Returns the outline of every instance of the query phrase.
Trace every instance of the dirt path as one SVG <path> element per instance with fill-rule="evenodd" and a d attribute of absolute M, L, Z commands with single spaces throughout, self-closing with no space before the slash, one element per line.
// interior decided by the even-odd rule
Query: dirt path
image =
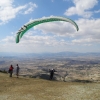
<path fill-rule="evenodd" d="M 9 78 L 10 77 L 6 74 L 1 74 L 0 72 L 0 100 L 100 100 L 100 84 L 98 83 L 81 83 L 69 82 L 65 82 L 51 81 L 39 79 L 29 78 L 22 78 L 24 77 L 18 78 L 15 77 Z"/>

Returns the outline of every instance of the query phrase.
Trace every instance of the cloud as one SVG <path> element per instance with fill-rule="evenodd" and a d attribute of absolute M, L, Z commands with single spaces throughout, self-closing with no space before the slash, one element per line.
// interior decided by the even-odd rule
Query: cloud
<path fill-rule="evenodd" d="M 28 14 L 34 11 L 35 8 L 37 8 L 37 5 L 30 2 L 30 3 L 26 5 L 26 8 L 28 8 L 24 13 L 24 14 Z"/>
<path fill-rule="evenodd" d="M 76 31 L 75 27 L 72 24 L 64 22 L 54 22 L 46 23 L 38 25 L 32 30 L 28 31 L 21 39 L 20 43 L 16 44 L 15 41 L 15 37 L 13 33 L 12 36 L 9 36 L 4 39 L 3 38 L 0 42 L 0 50 L 6 50 L 8 47 L 10 52 L 10 49 L 12 49 L 17 52 L 18 49 L 20 53 L 21 51 L 21 50 L 25 52 L 27 49 L 27 52 L 47 52 L 51 51 L 53 52 L 71 50 L 69 51 L 75 50 L 79 50 L 76 48 L 81 48 L 84 50 L 82 51 L 90 50 L 91 52 L 93 51 L 89 49 L 89 47 L 94 48 L 96 44 L 97 45 L 98 45 L 96 49 L 100 50 L 99 48 L 100 42 L 100 19 L 86 19 L 82 18 L 75 21 L 78 25 L 79 27 L 79 31 Z M 83 48 L 87 48 L 86 50 Z"/>
<path fill-rule="evenodd" d="M 83 44 L 87 42 L 87 43 L 91 42 L 90 43 L 96 42 L 99 43 L 100 41 L 100 26 L 99 28 L 100 23 L 100 19 L 87 19 L 81 18 L 81 19 L 74 21 L 78 24 L 79 28 L 79 31 L 76 31 L 75 27 L 71 24 L 70 23 L 62 22 L 56 22 L 46 23 L 39 25 L 34 28 L 36 30 L 41 30 L 43 33 L 49 35 L 47 34 L 51 34 L 61 38 L 67 38 L 72 39 L 72 44 L 74 41 L 74 43 L 78 42 L 76 43 L 83 43 Z"/>
<path fill-rule="evenodd" d="M 4 0 L 0 1 L 0 25 L 6 23 L 10 20 L 16 17 L 16 15 L 20 13 L 27 14 L 33 12 L 31 11 L 35 11 L 33 10 L 38 6 L 36 4 L 32 3 L 31 2 L 25 5 L 21 6 L 13 7 L 16 6 L 12 3 L 14 3 L 14 0 Z"/>
<path fill-rule="evenodd" d="M 99 42 L 100 44 L 100 40 L 98 39 L 88 38 L 82 39 L 84 38 L 80 39 L 75 39 L 71 41 L 74 43 L 82 44 L 86 44 L 90 43 L 90 44 Z"/>
<path fill-rule="evenodd" d="M 48 23 L 44 23 L 34 27 L 35 30 L 37 30 L 37 29 L 42 31 L 44 34 L 47 34 L 50 33 L 48 34 L 52 33 L 53 35 L 62 36 L 72 36 L 71 32 L 72 33 L 77 31 L 76 30 L 75 28 L 72 24 L 64 22 L 50 22 Z"/>
<path fill-rule="evenodd" d="M 80 16 L 88 18 L 92 16 L 93 12 L 91 10 L 98 2 L 98 0 L 73 0 L 73 2 L 75 6 L 71 7 L 65 11 L 67 12 L 63 13 L 67 16 L 71 16 L 77 14 L 79 16 Z"/>
<path fill-rule="evenodd" d="M 94 13 L 100 13 L 100 10 L 96 10 L 98 11 L 94 11 Z"/>
<path fill-rule="evenodd" d="M 31 35 L 27 35 L 29 34 L 25 35 L 21 40 L 21 42 L 24 46 L 24 44 L 28 45 L 29 44 L 33 46 L 37 46 L 35 45 L 42 46 L 50 46 L 55 47 L 59 45 L 60 43 L 60 45 L 64 45 L 67 44 L 66 41 L 65 41 L 61 39 L 58 40 L 57 37 L 53 36 L 47 36 L 49 35 L 45 36 L 33 35 L 35 36 Z"/>
<path fill-rule="evenodd" d="M 12 36 L 7 36 L 6 38 L 1 40 L 0 42 L 9 43 L 14 43 L 15 42 L 15 38 Z"/>
<path fill-rule="evenodd" d="M 64 22 L 54 22 L 46 23 L 35 26 L 33 30 L 28 31 L 27 34 L 24 35 L 21 40 L 21 43 L 28 43 L 32 44 L 31 43 L 35 45 L 44 45 L 42 44 L 49 45 L 54 45 L 65 44 L 63 45 L 70 44 L 74 44 L 72 43 L 76 44 L 79 43 L 77 44 L 92 43 L 90 44 L 95 43 L 100 43 L 100 26 L 99 28 L 100 23 L 100 19 L 87 19 L 81 18 L 81 19 L 74 21 L 78 24 L 79 28 L 79 31 L 76 31 L 75 27 L 72 24 Z M 5 37 L 7 38 L 2 40 L 2 41 L 7 42 L 8 42 L 8 43 L 12 41 L 15 42 L 15 37 L 9 37 L 11 36 L 7 37 Z M 13 33 L 12 35 L 14 35 Z"/>
<path fill-rule="evenodd" d="M 49 51 L 52 52 L 50 51 L 54 52 L 54 51 L 56 52 L 57 51 L 57 47 L 61 48 L 59 49 L 64 49 L 59 47 L 64 46 L 65 46 L 65 44 L 67 45 L 66 41 L 62 40 L 57 40 L 56 37 L 50 36 L 37 36 L 39 35 L 32 36 L 31 34 L 27 34 L 25 35 L 24 35 L 20 42 L 21 43 L 16 44 L 15 41 L 15 36 L 7 37 L 4 39 L 0 41 L 0 47 L 3 47 L 1 48 L 3 49 L 0 48 L 0 51 L 4 51 L 8 50 L 9 53 L 9 51 L 12 52 L 10 51 L 15 52 L 45 52 Z"/>
<path fill-rule="evenodd" d="M 86 19 L 81 19 L 77 21 L 77 22 L 79 26 L 79 32 L 76 33 L 78 34 L 74 34 L 74 38 L 75 37 L 72 41 L 73 43 L 78 44 L 92 44 L 97 43 L 95 44 L 100 44 L 100 28 L 99 30 L 100 19 L 90 19 L 92 20 Z"/>
<path fill-rule="evenodd" d="M 54 0 L 50 0 L 53 2 L 54 2 Z"/>

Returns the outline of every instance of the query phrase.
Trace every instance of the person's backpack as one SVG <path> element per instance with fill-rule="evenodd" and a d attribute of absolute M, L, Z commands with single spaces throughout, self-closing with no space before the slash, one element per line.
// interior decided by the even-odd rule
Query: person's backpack
<path fill-rule="evenodd" d="M 9 70 L 12 71 L 13 69 L 13 67 L 10 67 Z"/>

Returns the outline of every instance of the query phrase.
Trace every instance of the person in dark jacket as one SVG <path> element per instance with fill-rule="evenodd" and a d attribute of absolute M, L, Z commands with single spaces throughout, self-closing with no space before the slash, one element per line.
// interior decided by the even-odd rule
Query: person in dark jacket
<path fill-rule="evenodd" d="M 20 70 L 18 63 L 16 67 L 16 71 L 17 79 L 19 76 L 19 68 Z"/>
<path fill-rule="evenodd" d="M 55 70 L 53 69 L 50 70 L 49 68 L 50 76 L 50 80 L 52 80 L 54 75 Z"/>
<path fill-rule="evenodd" d="M 10 77 L 12 77 L 13 69 L 14 69 L 12 64 L 9 69 Z"/>

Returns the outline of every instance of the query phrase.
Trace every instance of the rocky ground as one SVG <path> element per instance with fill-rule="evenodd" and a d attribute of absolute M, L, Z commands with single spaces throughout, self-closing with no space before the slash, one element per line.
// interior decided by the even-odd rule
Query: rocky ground
<path fill-rule="evenodd" d="M 100 100 L 100 83 L 98 82 L 88 82 L 90 83 L 82 82 L 67 82 L 53 81 L 41 79 L 31 78 L 24 77 L 20 76 L 19 78 L 15 78 L 17 77 L 13 75 L 13 76 L 11 79 L 8 74 L 0 73 L 0 100 Z"/>

